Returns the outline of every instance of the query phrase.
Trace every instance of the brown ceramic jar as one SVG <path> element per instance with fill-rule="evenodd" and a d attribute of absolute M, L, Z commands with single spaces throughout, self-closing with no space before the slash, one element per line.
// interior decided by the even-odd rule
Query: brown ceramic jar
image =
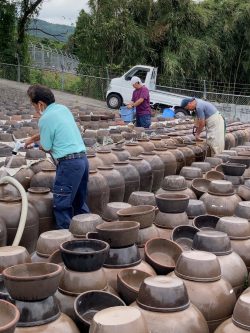
<path fill-rule="evenodd" d="M 121 161 L 119 162 L 114 163 L 114 168 L 123 176 L 125 183 L 125 185 L 124 202 L 128 202 L 128 200 L 132 192 L 137 191 L 139 191 L 140 185 L 140 177 L 139 173 L 135 167 L 126 161 Z"/>
<path fill-rule="evenodd" d="M 177 144 L 177 148 L 183 153 L 185 160 L 185 164 L 186 166 L 190 166 L 195 160 L 195 154 L 191 148 L 186 146 L 185 144 Z"/>
<path fill-rule="evenodd" d="M 164 170 L 165 172 L 164 164 L 159 156 L 158 156 L 153 152 L 145 152 L 138 156 L 141 157 L 150 164 L 152 171 L 153 182 L 152 183 L 152 192 L 154 192 L 158 190 L 161 186 L 162 181 L 164 177 Z"/>
<path fill-rule="evenodd" d="M 154 150 L 154 151 L 161 159 L 164 164 L 164 176 L 173 175 L 177 174 L 176 173 L 177 168 L 177 164 L 175 156 L 169 151 L 168 152 L 167 148 L 158 148 Z"/>
<path fill-rule="evenodd" d="M 5 246 L 7 243 L 7 232 L 6 225 L 5 221 L 1 218 L 0 219 L 0 247 Z"/>
<path fill-rule="evenodd" d="M 49 188 L 42 188 L 37 187 L 33 188 L 29 188 L 28 191 L 27 198 L 28 196 L 28 201 L 34 206 L 38 213 L 39 217 L 39 235 L 44 232 L 55 229 L 55 224 L 53 210 L 53 194 L 51 193 Z"/>
<path fill-rule="evenodd" d="M 151 192 L 152 188 L 153 177 L 152 174 L 152 170 L 151 166 L 147 161 L 140 157 L 132 157 L 127 161 L 136 168 L 139 174 L 140 178 L 140 185 L 139 190 L 142 191 L 146 191 Z"/>
<path fill-rule="evenodd" d="M 19 222 L 21 211 L 21 198 L 9 198 L 8 197 L 0 199 L 0 217 L 3 218 L 6 223 L 7 233 L 7 245 L 11 245 L 15 237 Z M 28 206 L 28 213 L 24 230 L 23 235 L 21 239 L 20 245 L 26 247 L 29 252 L 31 253 L 35 251 L 37 239 L 38 239 L 39 225 L 39 217 L 37 212 L 35 208 L 30 204 Z"/>
<path fill-rule="evenodd" d="M 181 280 L 175 277 L 174 278 L 167 276 L 156 276 L 158 277 L 146 278 L 141 285 L 137 300 L 129 306 L 138 308 L 144 316 L 148 325 L 149 329 L 151 333 L 163 333 L 167 332 L 176 333 L 202 333 L 209 333 L 208 327 L 204 318 L 200 312 L 194 305 L 190 303 L 185 286 Z"/>
<path fill-rule="evenodd" d="M 1 183 L 0 186 L 0 198 L 11 197 L 19 197 L 20 195 L 19 191 L 16 187 L 11 184 L 7 183 Z"/>
<path fill-rule="evenodd" d="M 103 166 L 104 164 L 101 158 L 97 156 L 93 153 L 94 154 L 87 154 L 87 158 L 89 163 L 89 170 L 95 170 L 99 167 Z"/>
<path fill-rule="evenodd" d="M 181 169 L 185 166 L 185 159 L 184 155 L 182 151 L 176 148 L 178 147 L 174 146 L 169 146 L 167 147 L 168 151 L 169 151 L 175 156 L 177 164 L 176 174 L 179 174 Z"/>
<path fill-rule="evenodd" d="M 14 178 L 23 186 L 26 191 L 27 191 L 30 186 L 31 180 L 34 175 L 34 172 L 29 168 L 23 168 L 19 170 L 13 177 Z"/>
<path fill-rule="evenodd" d="M 109 150 L 98 150 L 96 154 L 102 161 L 105 166 L 109 166 L 118 161 L 118 157 Z"/>
<path fill-rule="evenodd" d="M 116 155 L 119 161 L 124 161 L 128 160 L 129 157 L 131 157 L 130 153 L 125 149 L 122 147 L 114 147 L 110 150 L 112 150 L 112 153 Z"/>
<path fill-rule="evenodd" d="M 41 160 L 39 161 L 38 161 L 30 166 L 30 168 L 35 174 L 43 170 L 44 169 L 48 169 L 53 167 L 53 164 L 47 160 Z"/>
<path fill-rule="evenodd" d="M 125 189 L 125 182 L 123 176 L 118 172 L 120 171 L 115 170 L 113 166 L 103 166 L 98 168 L 98 172 L 102 175 L 103 175 L 106 180 L 109 187 L 110 194 L 109 197 L 109 202 L 116 202 L 123 201 L 124 197 Z"/>
<path fill-rule="evenodd" d="M 129 142 L 124 145 L 125 149 L 129 152 L 132 157 L 134 157 L 138 156 L 142 153 L 144 152 L 144 148 L 137 143 L 133 142 Z"/>
<path fill-rule="evenodd" d="M 56 172 L 55 167 L 51 166 L 53 167 L 47 168 L 43 168 L 42 171 L 39 172 L 34 175 L 31 180 L 30 187 L 43 187 L 50 188 L 50 190 L 53 190 L 54 183 Z"/>
<path fill-rule="evenodd" d="M 91 170 L 89 173 L 88 190 L 88 194 L 87 203 L 91 213 L 102 215 L 104 209 L 109 201 L 109 186 L 105 178 L 102 174 L 95 170 Z"/>
<path fill-rule="evenodd" d="M 144 152 L 152 152 L 155 148 L 155 146 L 153 142 L 151 141 L 153 140 L 145 139 L 138 139 L 138 143 L 144 150 Z"/>
<path fill-rule="evenodd" d="M 214 254 L 200 251 L 186 251 L 181 254 L 176 265 L 175 273 L 171 273 L 168 275 L 172 276 L 176 275 L 182 279 L 187 289 L 190 300 L 201 312 L 207 321 L 210 333 L 213 333 L 214 331 L 222 322 L 230 317 L 233 311 L 234 306 L 236 302 L 236 296 L 229 282 L 221 278 L 221 269 L 218 260 Z"/>

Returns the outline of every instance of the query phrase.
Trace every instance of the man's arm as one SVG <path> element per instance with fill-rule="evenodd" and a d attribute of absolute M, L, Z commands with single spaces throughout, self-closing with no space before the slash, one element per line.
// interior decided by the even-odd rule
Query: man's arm
<path fill-rule="evenodd" d="M 132 102 L 127 105 L 127 106 L 129 109 L 135 107 L 136 107 L 143 103 L 144 102 L 144 98 L 139 98 L 136 102 Z"/>
<path fill-rule="evenodd" d="M 197 119 L 196 124 L 197 128 L 195 136 L 196 140 L 199 140 L 200 139 L 200 135 L 203 130 L 205 126 L 205 119 Z"/>
<path fill-rule="evenodd" d="M 31 145 L 36 142 L 40 140 L 40 134 L 36 134 L 28 138 L 25 142 L 25 148 L 29 147 Z"/>

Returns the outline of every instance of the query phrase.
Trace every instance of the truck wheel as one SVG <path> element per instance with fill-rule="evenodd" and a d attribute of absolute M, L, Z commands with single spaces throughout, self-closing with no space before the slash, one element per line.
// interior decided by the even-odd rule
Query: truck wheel
<path fill-rule="evenodd" d="M 107 100 L 107 104 L 109 108 L 114 109 L 119 109 L 122 105 L 122 100 L 121 96 L 115 93 L 112 93 L 108 95 Z"/>
<path fill-rule="evenodd" d="M 178 118 L 185 118 L 186 116 L 190 116 L 190 114 L 187 110 L 180 108 L 179 108 L 175 110 L 175 117 Z"/>

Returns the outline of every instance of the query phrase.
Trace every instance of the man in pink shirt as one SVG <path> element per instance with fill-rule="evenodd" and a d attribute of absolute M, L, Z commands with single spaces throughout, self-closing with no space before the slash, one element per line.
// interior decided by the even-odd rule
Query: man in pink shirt
<path fill-rule="evenodd" d="M 131 108 L 136 107 L 136 126 L 139 127 L 149 128 L 151 124 L 151 112 L 150 101 L 149 90 L 142 83 L 141 79 L 138 77 L 134 76 L 131 80 L 131 84 L 135 89 L 132 96 L 132 102 L 127 105 L 128 108 Z"/>

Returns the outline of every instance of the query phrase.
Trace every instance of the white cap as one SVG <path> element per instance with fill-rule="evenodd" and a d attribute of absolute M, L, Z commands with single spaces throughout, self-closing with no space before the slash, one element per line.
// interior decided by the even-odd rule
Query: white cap
<path fill-rule="evenodd" d="M 132 77 L 130 82 L 132 86 L 136 83 L 140 83 L 141 85 L 142 82 L 140 78 L 136 76 L 134 76 Z"/>

